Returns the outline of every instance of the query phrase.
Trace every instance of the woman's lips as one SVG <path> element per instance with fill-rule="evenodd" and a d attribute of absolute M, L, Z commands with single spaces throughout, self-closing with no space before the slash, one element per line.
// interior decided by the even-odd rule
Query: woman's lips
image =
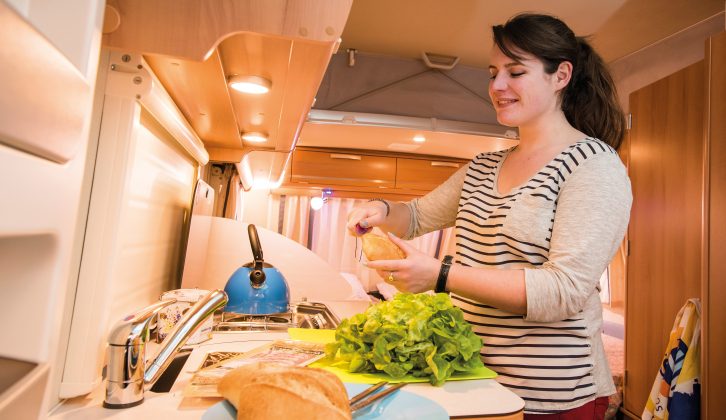
<path fill-rule="evenodd" d="M 498 99 L 497 102 L 497 107 L 500 108 L 504 108 L 509 106 L 517 102 L 517 100 L 515 99 Z"/>

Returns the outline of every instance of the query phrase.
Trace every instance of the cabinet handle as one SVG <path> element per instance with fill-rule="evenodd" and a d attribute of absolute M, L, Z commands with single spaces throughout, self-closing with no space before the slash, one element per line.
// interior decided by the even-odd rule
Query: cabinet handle
<path fill-rule="evenodd" d="M 459 164 L 451 162 L 446 162 L 432 161 L 431 164 L 431 166 L 436 167 L 447 167 L 458 168 L 459 166 Z"/>
<path fill-rule="evenodd" d="M 361 156 L 360 155 L 342 154 L 330 154 L 330 158 L 333 159 L 339 159 L 356 160 L 360 161 L 361 160 Z"/>

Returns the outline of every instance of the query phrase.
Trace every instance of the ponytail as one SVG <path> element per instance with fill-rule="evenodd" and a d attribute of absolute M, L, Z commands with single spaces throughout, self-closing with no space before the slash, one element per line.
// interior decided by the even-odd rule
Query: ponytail
<path fill-rule="evenodd" d="M 598 138 L 616 149 L 620 146 L 626 127 L 625 118 L 619 104 L 614 83 L 610 74 L 601 58 L 583 38 L 577 37 L 578 50 L 577 63 L 573 63 L 573 73 L 572 78 L 562 95 L 562 109 L 569 122 L 577 129 L 588 135 Z"/>
<path fill-rule="evenodd" d="M 521 14 L 512 18 L 504 25 L 497 25 L 492 28 L 495 44 L 507 56 L 516 60 L 522 60 L 521 53 L 532 54 L 544 64 L 545 71 L 552 75 L 563 61 L 569 61 L 573 67 L 572 78 L 561 94 L 561 106 L 568 121 L 573 127 L 589 136 L 598 138 L 615 149 L 619 147 L 625 132 L 625 119 L 617 97 L 617 93 L 611 75 L 601 58 L 582 37 L 576 37 L 570 28 L 562 21 L 552 16 L 536 14 Z"/>

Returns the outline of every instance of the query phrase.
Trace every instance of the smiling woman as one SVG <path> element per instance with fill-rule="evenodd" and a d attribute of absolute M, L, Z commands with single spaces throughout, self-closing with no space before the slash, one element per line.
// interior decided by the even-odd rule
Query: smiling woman
<path fill-rule="evenodd" d="M 389 203 L 390 212 L 378 203 L 365 203 L 349 213 L 348 228 L 354 233 L 356 224 L 380 227 L 406 239 L 448 226 L 456 226 L 456 263 L 446 268 L 452 257 L 446 256 L 443 264 L 395 237 L 391 239 L 406 252 L 406 259 L 369 262 L 367 266 L 380 272 L 395 272 L 396 287 L 403 291 L 420 292 L 438 287 L 447 291 L 485 345 L 480 352 L 485 364 L 499 374 L 497 380 L 525 400 L 525 417 L 542 419 L 566 413 L 581 418 L 602 418 L 608 405 L 608 396 L 615 392 L 601 338 L 602 310 L 597 288 L 601 275 L 617 249 L 625 231 L 632 199 L 627 174 L 615 150 L 619 146 L 624 130 L 624 120 L 611 79 L 602 62 L 583 38 L 576 37 L 567 25 L 552 16 L 523 14 L 493 28 L 495 43 L 491 58 L 489 92 L 499 123 L 519 128 L 520 144 L 500 152 L 482 153 L 428 195 L 407 203 Z"/>

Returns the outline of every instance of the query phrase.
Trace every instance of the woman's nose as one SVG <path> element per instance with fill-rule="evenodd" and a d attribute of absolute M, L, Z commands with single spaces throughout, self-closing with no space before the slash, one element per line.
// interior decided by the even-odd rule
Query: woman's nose
<path fill-rule="evenodd" d="M 494 91 L 500 91 L 505 89 L 506 87 L 506 82 L 505 78 L 500 74 L 495 75 L 497 76 L 492 76 L 490 80 L 490 88 Z"/>

